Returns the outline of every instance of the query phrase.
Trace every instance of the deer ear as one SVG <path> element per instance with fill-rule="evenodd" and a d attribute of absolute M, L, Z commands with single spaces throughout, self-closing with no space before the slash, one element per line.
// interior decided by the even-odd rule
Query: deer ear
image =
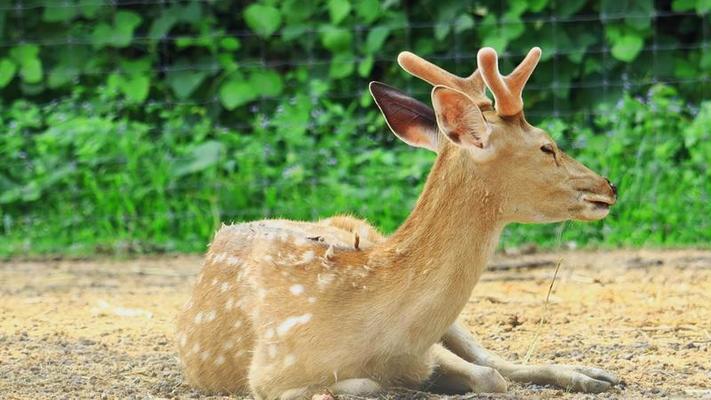
<path fill-rule="evenodd" d="M 487 147 L 491 130 L 480 109 L 468 96 L 463 93 L 445 86 L 436 86 L 432 92 L 432 101 L 435 111 L 436 117 L 439 127 L 442 131 L 450 140 L 456 144 L 466 146 L 473 146 L 483 149 Z"/>
<path fill-rule="evenodd" d="M 390 128 L 396 136 L 406 143 L 412 146 L 425 148 L 436 152 L 438 145 L 438 132 L 435 114 L 430 107 L 398 90 L 380 82 L 372 81 L 369 86 L 370 92 Z"/>

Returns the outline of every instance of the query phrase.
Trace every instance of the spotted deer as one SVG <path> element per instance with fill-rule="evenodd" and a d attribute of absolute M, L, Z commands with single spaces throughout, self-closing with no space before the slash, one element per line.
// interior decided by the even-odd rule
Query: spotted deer
<path fill-rule="evenodd" d="M 492 48 L 482 48 L 477 55 L 478 69 L 467 78 L 456 76 L 409 52 L 401 53 L 397 61 L 407 72 L 433 85 L 432 108 L 383 83 L 371 82 L 370 91 L 393 133 L 408 144 L 438 153 L 421 195 L 409 217 L 395 233 L 386 238 L 365 221 L 345 216 L 310 223 L 276 219 L 224 226 L 215 234 L 191 297 L 178 317 L 177 338 L 180 357 L 188 383 L 208 391 L 247 394 L 264 399 L 297 399 L 319 394 L 371 395 L 393 387 L 422 388 L 446 392 L 506 392 L 508 381 L 549 384 L 581 392 L 603 392 L 619 381 L 614 375 L 596 368 L 560 365 L 531 366 L 508 362 L 482 348 L 458 318 L 496 246 L 503 228 L 510 223 L 542 223 L 573 219 L 594 221 L 605 217 L 616 200 L 616 187 L 561 151 L 546 132 L 527 123 L 523 113 L 522 89 L 540 59 L 541 50 L 535 47 L 509 76 L 499 74 L 497 55 Z M 484 94 L 487 86 L 494 95 L 494 103 Z"/>

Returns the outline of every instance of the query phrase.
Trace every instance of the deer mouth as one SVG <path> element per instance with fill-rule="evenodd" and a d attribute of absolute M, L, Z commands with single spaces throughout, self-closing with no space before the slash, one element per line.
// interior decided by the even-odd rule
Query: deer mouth
<path fill-rule="evenodd" d="M 610 207 L 615 203 L 615 199 L 610 197 L 599 195 L 587 194 L 582 197 L 583 201 L 591 206 L 592 215 L 589 215 L 590 219 L 597 219 L 604 218 L 609 212 Z"/>
<path fill-rule="evenodd" d="M 615 204 L 615 200 L 611 198 L 605 196 L 593 195 L 587 195 L 583 197 L 583 200 L 592 205 L 594 208 L 602 210 L 608 210 L 611 205 Z"/>

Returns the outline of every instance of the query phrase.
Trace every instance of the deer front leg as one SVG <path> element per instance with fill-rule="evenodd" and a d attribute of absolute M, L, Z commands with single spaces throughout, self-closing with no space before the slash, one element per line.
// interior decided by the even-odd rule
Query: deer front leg
<path fill-rule="evenodd" d="M 562 388 L 585 393 L 599 393 L 607 390 L 613 385 L 617 384 L 619 380 L 615 375 L 597 368 L 561 365 L 531 366 L 512 363 L 503 359 L 480 346 L 467 328 L 457 321 L 448 329 L 443 338 L 444 345 L 453 352 L 465 360 L 478 365 L 494 368 L 504 376 L 516 382 L 554 385 Z"/>
<path fill-rule="evenodd" d="M 507 389 L 507 384 L 504 378 L 493 368 L 473 364 L 464 360 L 441 345 L 436 343 L 431 349 L 432 354 L 436 365 L 436 370 L 430 378 L 428 384 L 429 388 L 437 392 L 453 394 L 472 392 L 480 393 L 493 392 L 505 392 Z"/>

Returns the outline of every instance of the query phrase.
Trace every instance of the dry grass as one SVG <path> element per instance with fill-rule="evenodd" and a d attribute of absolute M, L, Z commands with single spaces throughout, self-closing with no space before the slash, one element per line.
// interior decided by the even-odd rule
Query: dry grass
<path fill-rule="evenodd" d="M 570 393 L 551 388 L 512 384 L 508 395 L 461 396 L 480 399 L 534 398 L 655 398 L 663 396 L 674 398 L 711 398 L 711 251 L 626 251 L 530 255 L 519 257 L 501 257 L 493 262 L 507 268 L 486 273 L 462 316 L 486 346 L 510 359 L 518 359 L 532 347 L 530 363 L 588 364 L 605 368 L 619 374 L 626 382 L 611 392 L 595 396 Z M 0 264 L 0 399 L 76 398 L 188 398 L 203 396 L 182 383 L 171 338 L 174 314 L 187 297 L 189 285 L 200 263 L 197 257 L 168 257 L 121 261 L 55 261 Z M 389 399 L 436 397 L 424 392 L 400 391 L 383 395 Z M 551 283 L 557 259 L 564 258 L 554 291 Z M 549 289 L 548 304 L 544 306 L 545 289 Z"/>

